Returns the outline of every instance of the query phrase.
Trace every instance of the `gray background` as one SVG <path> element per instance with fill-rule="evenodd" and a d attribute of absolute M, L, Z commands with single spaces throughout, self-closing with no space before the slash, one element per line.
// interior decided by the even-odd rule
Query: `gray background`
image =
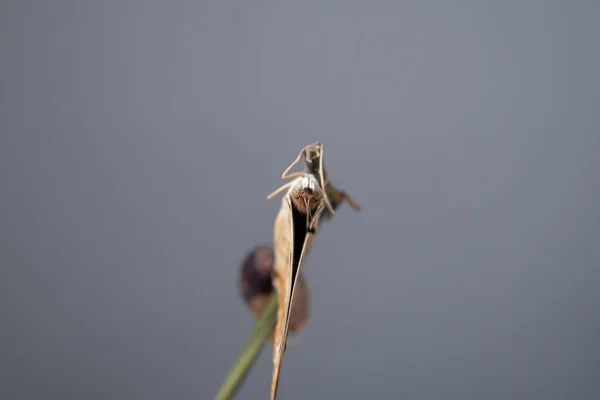
<path fill-rule="evenodd" d="M 280 200 L 268 201 L 264 197 L 282 183 L 278 177 L 303 145 L 319 140 L 325 144 L 326 162 L 335 183 L 350 192 L 364 209 L 358 214 L 345 205 L 322 231 L 304 268 L 312 293 L 310 325 L 292 340 L 283 365 L 281 399 L 343 398 L 454 399 L 588 399 L 600 397 L 600 322 L 598 285 L 600 280 L 600 98 L 599 3 L 594 1 L 500 1 L 492 5 L 473 1 L 305 1 L 294 5 L 252 1 L 135 1 L 8 1 L 0 6 L 0 297 L 0 397 L 4 399 L 209 399 L 214 395 L 252 328 L 253 320 L 237 294 L 238 263 L 254 245 L 272 242 L 272 225 Z M 238 398 L 265 399 L 269 392 L 272 348 L 264 350 Z"/>

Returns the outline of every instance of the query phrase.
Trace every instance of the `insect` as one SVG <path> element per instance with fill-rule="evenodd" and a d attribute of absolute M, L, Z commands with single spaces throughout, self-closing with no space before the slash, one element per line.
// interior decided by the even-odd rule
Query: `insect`
<path fill-rule="evenodd" d="M 323 145 L 317 141 L 304 147 L 294 161 L 282 174 L 281 179 L 293 179 L 268 195 L 267 200 L 286 190 L 286 194 L 282 199 L 282 204 L 275 221 L 274 230 L 275 264 L 273 282 L 278 294 L 278 303 L 277 322 L 275 330 L 271 400 L 276 399 L 282 361 L 286 348 L 292 305 L 301 267 L 311 248 L 319 228 L 320 218 L 326 208 L 330 217 L 335 213 L 335 208 L 345 200 L 356 210 L 360 208 L 345 192 L 337 190 L 327 179 L 327 174 L 323 165 Z M 304 155 L 306 171 L 289 173 L 292 168 L 299 163 Z M 329 197 L 329 192 L 334 198 L 334 204 Z"/>
<path fill-rule="evenodd" d="M 335 209 L 345 201 L 356 211 L 360 211 L 360 205 L 356 203 L 348 193 L 335 187 L 328 178 L 328 173 L 324 166 L 323 153 L 323 145 L 317 141 L 304 147 L 300 152 L 297 157 L 287 169 L 282 173 L 282 179 L 290 179 L 295 177 L 302 176 L 305 172 L 298 172 L 287 175 L 291 169 L 300 162 L 303 156 L 306 166 L 306 172 L 314 175 L 318 179 L 321 186 L 325 193 L 324 200 L 327 207 L 327 212 L 323 214 L 323 217 L 330 218 L 335 214 Z"/>

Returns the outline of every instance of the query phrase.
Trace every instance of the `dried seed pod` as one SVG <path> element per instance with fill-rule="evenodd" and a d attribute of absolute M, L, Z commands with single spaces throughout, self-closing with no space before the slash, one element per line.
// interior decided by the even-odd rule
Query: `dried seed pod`
<path fill-rule="evenodd" d="M 241 274 L 240 289 L 243 297 L 254 317 L 258 320 L 270 302 L 270 297 L 274 290 L 272 279 L 272 275 L 274 268 L 274 253 L 272 248 L 268 246 L 257 246 L 248 253 L 244 259 L 241 266 Z M 290 333 L 296 333 L 302 330 L 308 321 L 309 313 L 309 299 L 310 293 L 301 271 L 298 279 L 291 310 L 289 329 Z M 272 332 L 268 340 L 273 341 Z"/>

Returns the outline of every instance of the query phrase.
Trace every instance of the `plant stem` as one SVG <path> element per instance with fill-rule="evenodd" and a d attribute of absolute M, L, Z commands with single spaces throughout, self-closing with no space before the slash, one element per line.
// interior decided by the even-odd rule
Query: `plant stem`
<path fill-rule="evenodd" d="M 221 387 L 214 400 L 228 400 L 232 398 L 240 387 L 256 359 L 269 335 L 272 331 L 276 321 L 278 299 L 275 290 L 271 296 L 269 304 L 256 324 L 254 330 L 243 351 L 225 379 Z"/>

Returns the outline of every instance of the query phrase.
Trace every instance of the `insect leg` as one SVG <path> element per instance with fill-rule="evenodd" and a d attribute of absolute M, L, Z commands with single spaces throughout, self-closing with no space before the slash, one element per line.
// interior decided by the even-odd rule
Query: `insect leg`
<path fill-rule="evenodd" d="M 357 211 L 361 210 L 360 209 L 360 205 L 353 201 L 352 197 L 347 193 L 347 192 L 343 191 L 338 192 L 342 195 L 342 198 L 346 200 L 351 207 L 352 208 Z"/>
<path fill-rule="evenodd" d="M 277 189 L 267 196 L 267 200 L 268 198 L 269 200 L 276 196 L 278 194 L 284 191 L 290 187 L 296 182 L 294 181 L 289 181 Z"/>
<path fill-rule="evenodd" d="M 308 145 L 303 148 L 300 152 L 297 157 L 283 173 L 281 178 L 285 180 L 286 179 L 290 179 L 296 177 L 303 176 L 304 172 L 298 172 L 288 175 L 288 173 L 293 167 L 299 163 L 303 155 L 304 155 L 306 162 L 308 162 L 308 156 L 310 149 L 318 146 L 320 142 L 315 142 Z"/>
<path fill-rule="evenodd" d="M 324 179 L 325 172 L 324 174 L 323 157 L 323 144 L 319 144 L 320 149 L 319 166 L 319 172 L 322 189 L 324 194 L 323 198 L 326 205 L 331 215 L 332 215 L 336 214 L 330 202 L 329 198 L 327 194 Z"/>
<path fill-rule="evenodd" d="M 320 219 L 320 216 L 325 207 L 325 206 L 322 202 L 318 207 L 313 216 L 309 226 L 309 230 L 313 231 L 316 236 L 318 228 L 318 223 Z"/>

